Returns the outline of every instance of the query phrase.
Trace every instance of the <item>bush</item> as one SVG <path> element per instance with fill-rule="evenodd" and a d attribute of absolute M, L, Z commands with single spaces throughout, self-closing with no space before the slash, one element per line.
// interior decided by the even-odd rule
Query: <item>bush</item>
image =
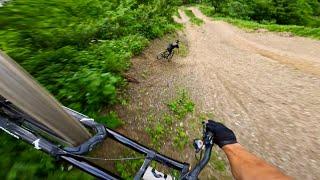
<path fill-rule="evenodd" d="M 212 6 L 200 5 L 198 6 L 201 11 L 201 12 L 210 17 L 210 16 L 214 16 L 215 12 L 215 8 Z"/>
<path fill-rule="evenodd" d="M 110 111 L 108 115 L 104 116 L 98 116 L 93 118 L 97 121 L 97 122 L 107 124 L 107 127 L 113 129 L 114 129 L 121 126 L 122 124 L 123 126 L 123 123 L 116 112 L 112 111 Z"/>
<path fill-rule="evenodd" d="M 171 16 L 174 12 L 172 4 L 180 3 L 176 1 L 154 1 L 146 2 L 131 0 L 116 2 L 93 0 L 68 1 L 54 0 L 49 2 L 44 0 L 17 0 L 9 3 L 0 10 L 0 35 L 6 38 L 0 39 L 0 47 L 17 61 L 64 104 L 85 113 L 98 112 L 101 107 L 114 104 L 117 100 L 117 89 L 124 85 L 122 75 L 130 66 L 130 57 L 138 54 L 146 47 L 149 39 L 161 36 L 165 33 L 175 30 L 176 26 Z"/>
<path fill-rule="evenodd" d="M 248 4 L 241 1 L 231 1 L 229 2 L 228 2 L 222 6 L 221 12 L 226 15 L 231 17 L 235 17 L 243 19 L 250 19 L 251 14 L 253 14 L 252 6 L 251 8 Z"/>
<path fill-rule="evenodd" d="M 193 101 L 191 99 L 186 91 L 187 90 L 181 90 L 179 93 L 179 97 L 178 97 L 167 104 L 168 107 L 174 114 L 178 119 L 182 119 L 185 118 L 188 113 L 193 112 L 194 112 L 195 105 Z"/>
<path fill-rule="evenodd" d="M 271 22 L 276 22 L 277 24 L 290 25 L 300 25 L 312 27 L 320 27 L 320 2 L 313 0 L 252 0 L 248 1 L 244 0 L 206 0 L 205 2 L 216 8 L 216 12 L 225 16 L 249 20 L 254 20 L 260 22 L 266 21 Z M 206 13 L 202 7 L 202 11 L 210 17 L 210 13 Z"/>
<path fill-rule="evenodd" d="M 10 180 L 17 179 L 33 179 L 37 180 L 44 179 L 94 179 L 93 177 L 76 169 L 71 170 L 70 172 L 62 171 L 60 169 L 60 164 L 55 161 L 48 155 L 36 150 L 32 147 L 23 142 L 16 139 L 0 131 L 0 148 L 1 158 L 0 169 L 1 167 L 0 175 L 1 179 L 6 179 Z"/>
<path fill-rule="evenodd" d="M 216 19 L 218 19 L 226 21 L 235 25 L 242 28 L 255 29 L 253 30 L 260 29 L 266 29 L 270 31 L 283 32 L 290 32 L 296 35 L 301 36 L 310 37 L 316 39 L 320 39 L 320 28 L 314 28 L 302 26 L 292 25 L 285 25 L 271 24 L 269 23 L 265 24 L 261 24 L 253 21 L 242 20 L 230 18 L 220 17 L 216 17 Z"/>
<path fill-rule="evenodd" d="M 312 13 L 312 10 L 308 3 L 304 0 L 295 0 L 291 1 L 285 0 L 279 0 L 274 2 L 278 4 L 276 4 L 275 11 L 275 16 L 274 14 L 277 23 L 280 24 L 286 24 L 305 25 L 309 25 L 309 21 Z"/>
<path fill-rule="evenodd" d="M 272 0 L 256 0 L 255 3 L 252 4 L 253 14 L 249 17 L 253 20 L 260 22 L 266 22 L 275 21 L 274 19 L 275 9 Z"/>
<path fill-rule="evenodd" d="M 186 9 L 185 11 L 184 9 L 185 14 L 189 17 L 191 23 L 194 24 L 198 25 L 198 26 L 203 24 L 205 22 L 203 20 L 198 18 L 193 14 L 192 10 L 190 10 Z"/>
<path fill-rule="evenodd" d="M 126 85 L 123 75 L 130 65 L 130 57 L 137 55 L 146 47 L 150 39 L 156 38 L 176 29 L 176 25 L 171 17 L 175 11 L 175 5 L 179 5 L 182 1 L 157 0 L 141 1 L 135 0 L 113 1 L 89 0 L 13 0 L 0 9 L 0 49 L 4 51 L 19 63 L 57 98 L 65 105 L 81 112 L 85 113 L 112 128 L 116 127 L 122 124 L 118 117 L 112 113 L 106 116 L 100 115 L 100 111 L 105 107 L 118 102 L 117 95 L 119 90 Z M 89 178 L 76 171 L 66 173 L 58 171 L 58 167 L 51 160 L 48 156 L 35 151 L 31 148 L 12 139 L 7 141 L 7 137 L 0 132 L 1 146 L 0 179 L 69 179 L 73 178 L 78 179 Z"/>

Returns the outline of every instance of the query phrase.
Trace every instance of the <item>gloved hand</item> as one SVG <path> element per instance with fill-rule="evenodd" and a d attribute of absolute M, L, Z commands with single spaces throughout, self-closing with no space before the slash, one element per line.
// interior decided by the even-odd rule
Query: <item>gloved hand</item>
<path fill-rule="evenodd" d="M 213 134 L 213 139 L 214 143 L 218 145 L 221 148 L 225 145 L 238 143 L 237 142 L 236 137 L 233 131 L 228 128 L 224 125 L 218 122 L 216 122 L 212 120 L 208 120 L 208 122 L 206 126 L 206 130 L 212 132 Z"/>

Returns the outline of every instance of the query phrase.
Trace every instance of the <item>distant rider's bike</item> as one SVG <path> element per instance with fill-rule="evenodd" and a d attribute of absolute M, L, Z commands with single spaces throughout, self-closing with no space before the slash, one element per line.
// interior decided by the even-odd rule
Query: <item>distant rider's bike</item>
<path fill-rule="evenodd" d="M 170 61 L 172 58 L 174 54 L 174 51 L 171 52 L 171 53 L 167 50 L 165 50 L 163 51 L 159 53 L 158 52 L 157 59 L 158 60 L 165 60 Z"/>

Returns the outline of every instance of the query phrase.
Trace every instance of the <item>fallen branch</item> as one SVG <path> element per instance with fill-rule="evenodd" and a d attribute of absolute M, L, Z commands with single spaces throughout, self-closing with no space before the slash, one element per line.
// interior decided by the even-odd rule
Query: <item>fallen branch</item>
<path fill-rule="evenodd" d="M 140 83 L 136 78 L 132 77 L 129 75 L 125 74 L 124 77 L 128 82 L 135 83 L 137 84 Z"/>

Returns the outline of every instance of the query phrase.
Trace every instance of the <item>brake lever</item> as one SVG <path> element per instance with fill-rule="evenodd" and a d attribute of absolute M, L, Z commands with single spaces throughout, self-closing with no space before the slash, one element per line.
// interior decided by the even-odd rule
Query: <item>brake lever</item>
<path fill-rule="evenodd" d="M 213 143 L 213 136 L 214 134 L 209 131 L 207 131 L 206 125 L 208 124 L 204 122 L 203 123 L 203 135 L 202 140 L 198 139 L 195 139 L 194 142 L 194 146 L 196 150 L 196 154 L 197 153 L 201 152 L 200 159 L 198 159 L 198 162 L 193 169 L 189 170 L 191 171 L 181 178 L 183 180 L 197 180 L 200 173 L 210 160 L 212 148 L 214 144 Z M 202 158 L 202 150 L 204 150 L 204 154 Z"/>
<path fill-rule="evenodd" d="M 203 126 L 203 139 L 204 145 L 212 145 L 213 143 L 213 133 L 209 131 L 208 132 L 206 127 L 207 123 L 206 122 L 202 122 Z"/>
<path fill-rule="evenodd" d="M 199 139 L 195 139 L 193 145 L 195 149 L 195 152 L 198 153 L 202 150 L 203 150 L 204 144 L 203 140 Z"/>

